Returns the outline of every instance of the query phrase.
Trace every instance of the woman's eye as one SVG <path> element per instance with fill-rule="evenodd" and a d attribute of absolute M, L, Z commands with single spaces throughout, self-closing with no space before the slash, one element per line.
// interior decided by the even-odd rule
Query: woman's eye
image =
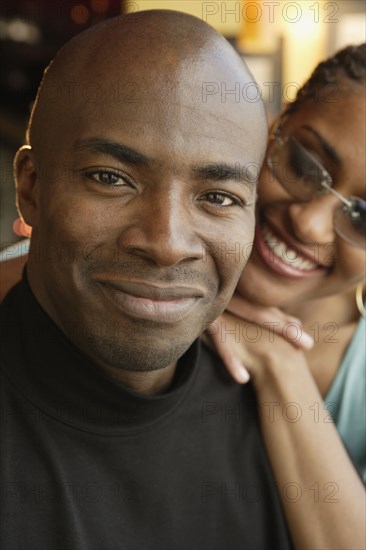
<path fill-rule="evenodd" d="M 240 204 L 240 200 L 236 198 L 226 194 L 218 192 L 209 192 L 211 193 L 206 193 L 201 199 L 201 200 L 205 200 L 211 203 L 212 204 L 224 207 L 236 205 Z"/>
<path fill-rule="evenodd" d="M 314 167 L 316 167 L 310 158 L 306 155 L 304 153 L 303 149 L 298 147 L 293 147 L 290 151 L 289 163 L 289 167 L 291 172 L 298 177 L 303 177 L 305 178 L 313 175 Z"/>
<path fill-rule="evenodd" d="M 99 171 L 86 172 L 86 176 L 91 179 L 101 184 L 113 187 L 129 185 L 127 178 L 115 172 L 106 171 L 98 170 Z"/>
<path fill-rule="evenodd" d="M 290 149 L 290 153 L 289 157 L 290 163 L 290 169 L 292 169 L 292 173 L 298 177 L 315 181 L 321 181 L 323 178 L 324 167 L 321 159 L 313 152 L 307 149 L 299 142 L 295 147 L 294 143 Z"/>

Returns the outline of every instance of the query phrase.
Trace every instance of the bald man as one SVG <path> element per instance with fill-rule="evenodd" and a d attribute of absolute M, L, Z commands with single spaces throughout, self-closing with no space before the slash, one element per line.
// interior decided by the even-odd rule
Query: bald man
<path fill-rule="evenodd" d="M 291 548 L 277 491 L 260 434 L 254 394 L 250 385 L 242 387 L 229 380 L 219 360 L 197 340 L 200 334 L 226 307 L 245 264 L 253 237 L 256 178 L 265 153 L 266 121 L 262 104 L 214 92 L 222 83 L 226 90 L 248 86 L 252 78 L 240 59 L 223 38 L 199 19 L 176 12 L 151 11 L 125 16 L 105 22 L 79 35 L 62 49 L 44 75 L 32 114 L 25 144 L 15 158 L 18 205 L 25 222 L 32 227 L 29 257 L 23 280 L 8 293 L 1 307 L 1 407 L 1 549 L 6 550 L 201 550 Z"/>

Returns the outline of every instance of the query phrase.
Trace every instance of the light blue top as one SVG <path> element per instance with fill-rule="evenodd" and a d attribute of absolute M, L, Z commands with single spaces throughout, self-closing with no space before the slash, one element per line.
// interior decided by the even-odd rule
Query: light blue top
<path fill-rule="evenodd" d="M 13 244 L 3 249 L 0 253 L 0 262 L 14 259 L 14 258 L 22 256 L 28 254 L 29 251 L 30 239 L 24 239 Z"/>
<path fill-rule="evenodd" d="M 365 484 L 366 482 L 366 320 L 361 317 L 352 339 L 347 349 L 337 374 L 325 398 L 325 403 L 333 419 L 344 444 L 348 451 L 353 462 Z"/>

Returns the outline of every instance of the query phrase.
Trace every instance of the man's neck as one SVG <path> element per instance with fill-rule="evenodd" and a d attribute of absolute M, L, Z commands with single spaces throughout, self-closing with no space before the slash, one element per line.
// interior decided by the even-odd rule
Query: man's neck
<path fill-rule="evenodd" d="M 129 371 L 115 368 L 108 365 L 101 366 L 102 370 L 109 376 L 131 390 L 138 394 L 146 396 L 162 394 L 168 390 L 172 383 L 176 368 L 176 363 L 164 368 L 152 371 Z"/>

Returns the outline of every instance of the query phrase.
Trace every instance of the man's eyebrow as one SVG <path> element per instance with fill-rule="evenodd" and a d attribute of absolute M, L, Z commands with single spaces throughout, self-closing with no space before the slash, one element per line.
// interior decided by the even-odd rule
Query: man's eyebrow
<path fill-rule="evenodd" d="M 224 163 L 208 163 L 194 169 L 194 173 L 198 174 L 202 180 L 211 180 L 217 182 L 221 182 L 230 180 L 246 184 L 256 185 L 258 181 L 259 169 L 256 174 L 253 170 L 253 163 L 246 165 L 238 162 L 233 165 L 231 165 Z"/>
<path fill-rule="evenodd" d="M 331 160 L 338 163 L 340 162 L 340 158 L 335 150 L 315 129 L 308 125 L 304 125 L 301 127 L 309 131 L 316 137 L 324 152 L 328 157 Z"/>
<path fill-rule="evenodd" d="M 99 153 L 109 155 L 122 162 L 138 166 L 149 164 L 149 158 L 140 152 L 123 144 L 107 139 L 100 137 L 90 137 L 92 138 L 79 139 L 75 140 L 73 144 L 75 151 L 81 151 L 86 150 L 95 153 Z"/>

